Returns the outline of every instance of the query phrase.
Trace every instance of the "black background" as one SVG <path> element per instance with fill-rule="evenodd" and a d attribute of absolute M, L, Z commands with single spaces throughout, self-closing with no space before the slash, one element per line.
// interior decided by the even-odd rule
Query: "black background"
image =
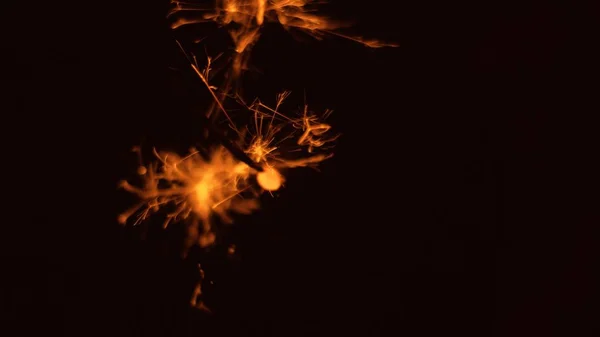
<path fill-rule="evenodd" d="M 181 61 L 165 16 L 168 6 L 165 1 L 80 2 L 5 4 L 2 32 L 2 61 L 4 176 L 8 184 L 3 223 L 3 324 L 14 336 L 44 333 L 65 336 L 428 336 L 447 334 L 482 336 L 591 336 L 589 307 L 596 282 L 592 277 L 594 237 L 591 232 L 599 217 L 590 210 L 592 159 L 592 128 L 580 114 L 595 111 L 583 102 L 594 91 L 585 78 L 591 79 L 591 44 L 584 33 L 592 28 L 574 9 L 544 1 L 510 3 L 488 2 L 335 2 L 329 9 L 335 17 L 355 20 L 355 33 L 398 43 L 399 48 L 369 49 L 338 39 L 298 41 L 277 26 L 269 26 L 254 51 L 252 79 L 263 85 L 249 89 L 268 102 L 282 88 L 306 97 L 314 110 L 335 109 L 331 122 L 341 134 L 335 157 L 321 166 L 321 173 L 301 169 L 290 176 L 286 187 L 275 198 L 265 197 L 262 211 L 241 220 L 228 238 L 240 247 L 236 262 L 215 255 L 209 264 L 214 285 L 207 291 L 216 314 L 210 317 L 186 308 L 187 293 L 193 280 L 190 266 L 160 252 L 170 234 L 151 232 L 147 241 L 139 241 L 137 230 L 122 230 L 114 220 L 129 200 L 116 190 L 117 183 L 135 170 L 134 145 L 186 148 L 195 138 L 194 116 L 207 96 L 168 67 Z"/>

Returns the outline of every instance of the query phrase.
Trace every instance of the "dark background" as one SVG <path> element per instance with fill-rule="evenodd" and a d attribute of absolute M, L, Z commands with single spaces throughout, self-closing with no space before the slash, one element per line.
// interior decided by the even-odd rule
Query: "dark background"
<path fill-rule="evenodd" d="M 268 26 L 253 55 L 251 78 L 264 86 L 250 89 L 267 101 L 283 88 L 301 95 L 304 90 L 314 110 L 335 109 L 331 122 L 342 135 L 334 158 L 323 164 L 321 173 L 301 169 L 292 174 L 285 189 L 263 200 L 263 210 L 241 220 L 225 238 L 239 246 L 239 257 L 233 261 L 215 254 L 203 258 L 214 285 L 206 290 L 215 313 L 211 318 L 186 308 L 194 268 L 163 252 L 177 232 L 150 231 L 146 241 L 139 240 L 139 230 L 121 229 L 115 216 L 129 204 L 115 186 L 135 170 L 134 144 L 185 149 L 195 140 L 194 118 L 206 94 L 168 67 L 182 64 L 165 17 L 166 1 L 126 1 L 111 3 L 64 2 L 6 4 L 2 30 L 2 126 L 7 218 L 2 224 L 2 324 L 15 336 L 54 334 L 61 336 L 425 336 L 452 334 L 479 336 L 593 336 L 598 332 L 584 323 L 591 321 L 592 293 L 598 280 L 592 277 L 594 242 L 591 228 L 599 222 L 597 214 L 591 212 L 592 200 L 592 128 L 583 115 L 594 111 L 584 100 L 593 93 L 592 70 L 586 61 L 593 60 L 588 36 L 593 8 L 570 8 L 544 1 L 509 3 L 464 1 L 446 3 L 379 1 L 370 5 L 333 1 L 333 17 L 356 20 L 355 33 L 398 43 L 395 49 L 368 49 L 339 39 L 297 41 L 278 27 Z"/>

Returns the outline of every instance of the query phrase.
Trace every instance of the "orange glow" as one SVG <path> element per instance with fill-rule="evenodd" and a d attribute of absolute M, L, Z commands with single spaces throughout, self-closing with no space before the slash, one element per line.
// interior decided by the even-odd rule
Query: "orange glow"
<path fill-rule="evenodd" d="M 232 41 L 236 52 L 231 61 L 231 67 L 226 81 L 221 87 L 220 101 L 224 100 L 226 95 L 231 91 L 234 84 L 248 66 L 249 55 L 253 46 L 260 38 L 261 29 L 268 23 L 279 24 L 287 30 L 293 29 L 301 31 L 319 40 L 328 35 L 349 40 L 371 48 L 390 47 L 396 47 L 396 44 L 387 43 L 373 39 L 366 39 L 362 37 L 343 34 L 339 30 L 350 25 L 315 13 L 316 7 L 325 1 L 305 0 L 216 0 L 214 7 L 208 8 L 189 2 L 171 0 L 171 9 L 166 17 L 172 20 L 171 28 L 176 29 L 195 24 L 214 23 L 227 30 Z M 206 115 L 210 117 L 220 114 L 223 110 L 216 104 Z"/>
<path fill-rule="evenodd" d="M 344 28 L 350 25 L 314 13 L 316 5 L 325 3 L 323 1 L 305 0 L 216 0 L 214 8 L 206 8 L 192 3 L 172 0 L 172 8 L 166 17 L 175 19 L 171 25 L 174 30 L 187 25 L 214 22 L 221 26 L 226 26 L 239 54 L 242 53 L 257 40 L 259 36 L 258 31 L 264 24 L 269 22 L 281 24 L 285 29 L 299 29 L 314 37 L 319 39 L 325 34 L 331 34 L 360 43 L 370 47 L 393 47 L 398 45 L 360 37 L 345 35 L 338 32 L 339 28 Z"/>
<path fill-rule="evenodd" d="M 269 191 L 275 191 L 279 189 L 283 183 L 283 179 L 279 172 L 273 168 L 269 167 L 263 172 L 257 173 L 257 182 L 264 190 Z"/>
<path fill-rule="evenodd" d="M 273 105 L 267 105 L 257 99 L 248 104 L 233 89 L 246 67 L 252 46 L 259 40 L 261 29 L 268 23 L 276 23 L 287 29 L 298 29 L 318 39 L 326 35 L 345 38 L 373 48 L 394 45 L 342 34 L 338 30 L 346 25 L 315 13 L 310 7 L 317 2 L 309 0 L 216 0 L 214 7 L 208 8 L 173 0 L 169 15 L 174 29 L 193 24 L 211 22 L 219 25 L 228 32 L 236 52 L 229 62 L 229 71 L 222 83 L 210 83 L 212 57 L 207 57 L 205 66 L 201 66 L 195 56 L 189 54 L 180 46 L 190 62 L 190 67 L 201 80 L 212 96 L 213 106 L 204 114 L 212 123 L 224 122 L 236 134 L 235 146 L 248 157 L 241 161 L 241 154 L 234 155 L 231 148 L 220 145 L 203 152 L 193 149 L 185 156 L 170 152 L 154 150 L 155 161 L 143 164 L 139 148 L 133 149 L 140 156 L 140 165 L 137 172 L 142 183 L 136 185 L 124 180 L 119 186 L 138 197 L 140 202 L 118 216 L 118 222 L 138 224 L 163 209 L 165 218 L 164 228 L 173 222 L 188 220 L 185 250 L 194 245 L 205 247 L 215 243 L 214 225 L 233 223 L 233 214 L 249 214 L 259 208 L 259 199 L 263 193 L 278 191 L 284 184 L 286 170 L 301 167 L 315 167 L 321 162 L 333 156 L 331 150 L 339 134 L 332 133 L 332 127 L 326 121 L 332 110 L 327 110 L 321 114 L 311 112 L 306 104 L 296 114 L 286 106 L 287 113 L 281 112 L 291 92 L 284 92 L 276 96 Z M 225 102 L 239 104 L 238 114 L 234 117 L 225 107 Z"/>
<path fill-rule="evenodd" d="M 119 216 L 119 221 L 124 225 L 131 217 L 136 225 L 161 209 L 175 207 L 166 216 L 164 227 L 175 221 L 184 220 L 193 216 L 203 228 L 189 231 L 189 246 L 197 244 L 203 247 L 213 244 L 215 238 L 211 231 L 216 219 L 224 224 L 233 223 L 232 214 L 249 214 L 259 208 L 258 200 L 263 191 L 273 192 L 278 190 L 285 180 L 280 170 L 299 167 L 313 167 L 323 160 L 331 157 L 331 153 L 312 154 L 317 147 L 325 151 L 330 148 L 325 145 L 336 139 L 338 135 L 328 135 L 331 128 L 323 119 L 329 115 L 329 110 L 320 118 L 309 112 L 306 105 L 302 114 L 294 119 L 278 111 L 290 93 L 285 92 L 277 96 L 276 105 L 273 109 L 259 101 L 247 106 L 243 105 L 252 115 L 252 122 L 245 126 L 244 132 L 238 132 L 238 144 L 251 159 L 263 167 L 263 172 L 259 172 L 237 159 L 223 146 L 216 146 L 205 159 L 195 148 L 186 156 L 182 157 L 175 153 L 153 151 L 157 161 L 147 166 L 140 165 L 138 173 L 142 179 L 142 187 L 134 186 L 126 181 L 121 181 L 121 187 L 139 197 L 141 202 Z M 254 186 L 252 176 L 259 185 Z M 135 147 L 134 151 L 139 153 L 140 149 Z"/>
<path fill-rule="evenodd" d="M 198 267 L 200 279 L 196 284 L 191 297 L 190 302 L 191 306 L 207 313 L 211 313 L 211 310 L 207 307 L 202 299 L 203 292 L 202 291 L 202 283 L 205 277 L 205 273 L 200 264 L 199 263 Z"/>

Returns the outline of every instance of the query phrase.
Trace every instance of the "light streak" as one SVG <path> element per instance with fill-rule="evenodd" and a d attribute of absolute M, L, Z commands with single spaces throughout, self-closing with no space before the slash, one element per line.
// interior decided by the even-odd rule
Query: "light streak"
<path fill-rule="evenodd" d="M 271 106 L 255 98 L 250 105 L 234 90 L 248 64 L 250 52 L 260 37 L 261 31 L 267 24 L 274 23 L 288 29 L 298 29 L 319 40 L 327 35 L 347 39 L 372 48 L 391 46 L 395 45 L 343 34 L 337 30 L 348 25 L 316 14 L 310 7 L 317 2 L 308 0 L 216 0 L 212 6 L 202 6 L 193 3 L 172 0 L 172 9 L 168 14 L 173 29 L 204 23 L 216 23 L 228 32 L 235 51 L 223 81 L 217 85 L 209 82 L 213 58 L 207 57 L 204 68 L 178 43 L 188 60 L 191 70 L 195 73 L 212 96 L 213 106 L 204 113 L 210 132 L 218 136 L 220 143 L 202 151 L 193 148 L 184 156 L 173 152 L 153 150 L 154 160 L 144 164 L 140 148 L 133 148 L 139 157 L 138 184 L 123 180 L 119 186 L 137 197 L 139 202 L 118 216 L 120 224 L 139 224 L 153 215 L 164 217 L 163 228 L 175 222 L 186 221 L 187 231 L 183 252 L 184 257 L 192 246 L 208 247 L 216 241 L 215 225 L 232 223 L 234 214 L 250 214 L 258 209 L 261 195 L 274 192 L 285 186 L 285 174 L 288 170 L 300 167 L 315 167 L 321 162 L 333 156 L 332 148 L 339 135 L 332 132 L 332 126 L 326 122 L 332 110 L 318 114 L 310 110 L 307 104 L 295 109 L 287 103 L 290 91 L 279 93 Z M 190 305 L 208 311 L 201 299 L 201 283 L 197 285 Z M 216 125 L 220 117 L 236 135 L 231 142 Z M 236 104 L 245 114 L 233 117 L 225 107 L 225 101 Z M 202 278 L 204 271 L 199 267 Z M 236 248 L 230 248 L 231 255 Z"/>

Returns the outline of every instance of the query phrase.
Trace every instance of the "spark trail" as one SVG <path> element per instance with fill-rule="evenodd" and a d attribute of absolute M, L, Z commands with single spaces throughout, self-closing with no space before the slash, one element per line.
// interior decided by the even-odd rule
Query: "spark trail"
<path fill-rule="evenodd" d="M 225 223 L 232 223 L 231 213 L 248 214 L 258 208 L 258 197 L 265 191 L 277 191 L 284 183 L 284 178 L 281 172 L 291 168 L 302 167 L 313 167 L 322 161 L 332 156 L 330 149 L 338 135 L 329 135 L 330 127 L 322 118 L 330 115 L 328 110 L 320 119 L 317 114 L 309 111 L 307 105 L 295 118 L 284 115 L 279 110 L 290 93 L 285 92 L 277 95 L 276 106 L 271 107 L 257 100 L 245 107 L 251 115 L 251 120 L 238 134 L 238 141 L 235 145 L 244 150 L 246 155 L 263 168 L 261 173 L 235 157 L 231 152 L 221 145 L 217 145 L 209 151 L 208 156 L 203 156 L 199 150 L 192 149 L 188 155 L 182 157 L 175 153 L 153 151 L 157 161 L 145 166 L 141 162 L 138 171 L 142 182 L 138 188 L 126 181 L 121 181 L 121 187 L 140 198 L 139 203 L 120 215 L 119 220 L 123 225 L 133 217 L 134 224 L 138 224 L 153 214 L 169 207 L 173 209 L 165 215 L 164 228 L 172 222 L 191 218 L 192 222 L 188 227 L 188 248 L 195 244 L 205 247 L 213 243 L 215 238 L 211 229 L 215 220 Z M 140 149 L 135 147 L 134 151 L 139 153 Z"/>
<path fill-rule="evenodd" d="M 269 23 L 279 24 L 287 29 L 298 29 L 317 39 L 327 35 L 351 40 L 368 47 L 375 48 L 395 45 L 342 34 L 337 30 L 347 25 L 316 14 L 311 7 L 317 2 L 306 0 L 216 0 L 212 6 L 202 6 L 192 2 L 172 1 L 172 10 L 168 13 L 173 29 L 204 23 L 216 23 L 228 32 L 235 52 L 229 63 L 228 71 L 223 81 L 217 85 L 210 83 L 212 58 L 208 57 L 204 67 L 200 66 L 195 57 L 181 48 L 188 59 L 190 68 L 200 79 L 213 98 L 213 105 L 204 115 L 212 124 L 213 133 L 221 134 L 215 127 L 222 119 L 237 137 L 232 144 L 222 142 L 207 149 L 192 149 L 184 156 L 171 152 L 153 150 L 155 160 L 147 164 L 143 164 L 139 147 L 134 150 L 140 154 L 139 185 L 123 180 L 119 186 L 139 198 L 138 203 L 119 215 L 119 222 L 138 224 L 159 212 L 164 218 L 164 228 L 174 222 L 186 220 L 187 234 L 184 252 L 194 245 L 206 247 L 215 243 L 214 225 L 232 223 L 234 214 L 249 214 L 259 208 L 259 198 L 263 193 L 276 191 L 285 184 L 285 171 L 300 167 L 315 167 L 321 162 L 331 157 L 333 145 L 339 135 L 332 133 L 332 127 L 326 122 L 331 110 L 318 114 L 310 110 L 307 105 L 295 110 L 285 104 L 290 92 L 278 93 L 273 104 L 268 105 L 257 99 L 248 104 L 236 91 L 235 87 L 247 66 L 251 50 L 259 39 L 262 29 Z M 246 114 L 233 118 L 225 107 L 225 102 L 236 105 Z"/>
<path fill-rule="evenodd" d="M 396 47 L 397 45 L 363 37 L 347 35 L 338 31 L 351 25 L 315 13 L 317 7 L 323 1 L 305 0 L 215 0 L 213 6 L 201 5 L 196 2 L 190 2 L 171 0 L 172 8 L 166 17 L 173 20 L 171 27 L 177 29 L 186 26 L 209 23 L 215 24 L 227 30 L 232 41 L 235 53 L 232 58 L 229 72 L 221 89 L 220 102 L 235 88 L 236 82 L 247 67 L 249 58 L 252 48 L 260 38 L 261 31 L 267 23 L 279 24 L 287 30 L 299 30 L 316 39 L 320 40 L 327 35 L 350 40 L 371 48 L 390 47 Z M 217 115 L 222 111 L 216 103 L 207 113 L 208 117 Z"/>

